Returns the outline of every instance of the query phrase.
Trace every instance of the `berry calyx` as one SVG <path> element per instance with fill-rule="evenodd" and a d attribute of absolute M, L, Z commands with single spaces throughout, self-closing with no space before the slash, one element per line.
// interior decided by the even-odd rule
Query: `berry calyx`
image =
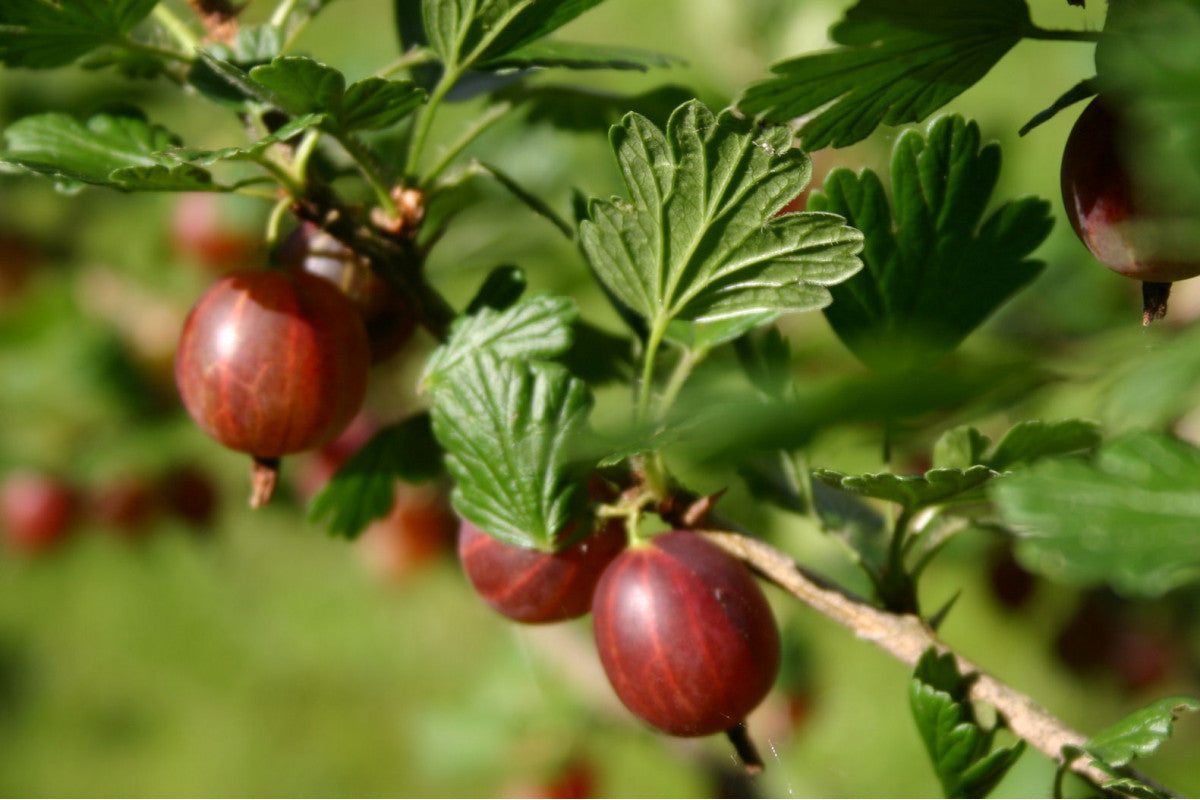
<path fill-rule="evenodd" d="M 589 611 L 597 582 L 608 565 L 624 548 L 626 541 L 625 528 L 618 522 L 609 522 L 576 543 L 558 552 L 550 552 L 516 546 L 494 538 L 465 520 L 459 530 L 458 551 L 465 573 L 480 596 L 496 611 L 517 621 L 528 623 L 554 622 L 582 616 Z"/>
<path fill-rule="evenodd" d="M 1061 187 L 1067 216 L 1077 235 L 1099 261 L 1115 272 L 1143 282 L 1144 324 L 1165 315 L 1170 283 L 1200 275 L 1200 257 L 1187 256 L 1171 243 L 1168 233 L 1179 222 L 1139 194 L 1123 135 L 1125 131 L 1120 115 L 1105 97 L 1096 97 L 1081 113 L 1067 138 L 1061 166 Z"/>
<path fill-rule="evenodd" d="M 735 729 L 766 695 L 779 669 L 781 640 L 767 600 L 747 567 L 694 531 L 677 530 L 655 536 L 646 545 L 626 550 L 609 565 L 596 588 L 592 606 L 595 638 L 602 665 L 619 698 L 633 713 L 660 730 L 676 736 L 701 736 Z"/>
<path fill-rule="evenodd" d="M 235 272 L 214 284 L 196 303 L 185 322 L 176 355 L 175 374 L 180 395 L 190 415 L 205 432 L 230 449 L 251 454 L 255 460 L 255 490 L 250 504 L 257 506 L 269 500 L 280 456 L 317 447 L 337 436 L 357 412 L 364 398 L 370 364 L 368 340 L 360 318 L 347 299 L 325 280 L 311 275 L 260 270 Z"/>

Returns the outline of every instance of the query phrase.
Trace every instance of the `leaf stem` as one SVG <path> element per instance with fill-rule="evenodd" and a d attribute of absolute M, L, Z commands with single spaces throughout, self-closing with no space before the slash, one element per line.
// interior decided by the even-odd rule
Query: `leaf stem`
<path fill-rule="evenodd" d="M 409 148 L 405 163 L 404 173 L 406 182 L 412 182 L 419 186 L 424 186 L 416 180 L 417 165 L 430 130 L 435 113 L 449 90 L 461 75 L 461 70 L 446 69 L 432 91 L 426 103 L 418 111 L 415 118 L 412 136 L 409 143 Z"/>
<path fill-rule="evenodd" d="M 269 23 L 271 26 L 282 30 L 288 19 L 294 11 L 298 3 L 298 0 L 281 0 L 274 10 L 270 18 Z"/>
<path fill-rule="evenodd" d="M 376 72 L 376 77 L 387 78 L 396 73 L 415 66 L 435 60 L 436 56 L 430 48 L 414 46 L 397 59 Z"/>
<path fill-rule="evenodd" d="M 293 200 L 298 199 L 304 195 L 305 191 L 303 184 L 296 179 L 288 170 L 268 157 L 262 154 L 251 154 L 250 158 L 270 174 L 282 187 Z"/>
<path fill-rule="evenodd" d="M 169 48 L 152 45 L 127 37 L 118 40 L 118 45 L 125 49 L 157 58 L 187 64 L 191 64 L 193 57 Z"/>
<path fill-rule="evenodd" d="M 355 162 L 359 169 L 374 191 L 380 207 L 389 218 L 396 218 L 398 211 L 395 202 L 391 195 L 391 188 L 384 180 L 377 170 L 374 158 L 362 143 L 352 134 L 343 134 L 334 136 Z"/>
<path fill-rule="evenodd" d="M 447 148 L 422 180 L 421 185 L 430 187 L 452 162 L 458 156 L 474 141 L 508 113 L 512 108 L 511 104 L 505 103 L 487 109 L 454 143 Z"/>
<path fill-rule="evenodd" d="M 655 363 L 658 351 L 665 333 L 668 321 L 664 318 L 660 318 L 655 321 L 648 334 L 643 360 L 635 410 L 635 422 L 642 423 L 646 422 L 649 416 L 653 392 L 653 380 Z"/>
<path fill-rule="evenodd" d="M 152 14 L 156 21 L 183 47 L 189 52 L 193 52 L 199 47 L 199 41 L 187 24 L 181 19 L 164 3 L 159 3 L 154 8 Z"/>

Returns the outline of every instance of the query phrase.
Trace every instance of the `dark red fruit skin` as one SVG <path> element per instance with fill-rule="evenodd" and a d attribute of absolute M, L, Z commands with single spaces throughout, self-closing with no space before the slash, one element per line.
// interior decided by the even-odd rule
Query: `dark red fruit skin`
<path fill-rule="evenodd" d="M 377 362 L 384 360 L 398 351 L 411 337 L 416 327 L 416 319 L 408 305 L 395 289 L 373 271 L 369 261 L 311 223 L 304 222 L 281 244 L 279 258 L 285 269 L 309 273 L 324 278 L 337 287 L 354 305 L 361 315 L 371 343 L 372 359 Z"/>
<path fill-rule="evenodd" d="M 399 581 L 440 555 L 453 552 L 459 521 L 450 504 L 446 488 L 438 482 L 419 484 L 397 483 L 393 507 L 387 516 L 372 522 L 360 535 L 358 544 L 372 570 L 383 579 Z"/>
<path fill-rule="evenodd" d="M 175 467 L 162 476 L 158 490 L 166 509 L 193 528 L 206 530 L 214 522 L 219 506 L 219 495 L 218 490 L 212 479 L 205 471 L 194 465 L 183 464 Z"/>
<path fill-rule="evenodd" d="M 1168 283 L 1200 275 L 1200 260 L 1179 258 L 1166 253 L 1153 225 L 1163 221 L 1157 209 L 1148 208 L 1136 192 L 1127 156 L 1122 147 L 1120 118 L 1102 97 L 1097 97 L 1081 113 L 1067 139 L 1061 166 L 1061 188 L 1067 216 L 1077 235 L 1099 261 L 1118 273 L 1145 282 Z"/>
<path fill-rule="evenodd" d="M 0 527 L 9 546 L 15 550 L 31 555 L 39 554 L 63 542 L 70 534 L 76 516 L 78 501 L 75 492 L 55 477 L 35 472 L 22 471 L 11 474 L 0 483 Z"/>
<path fill-rule="evenodd" d="M 620 700 L 634 713 L 658 729 L 676 736 L 701 736 L 728 730 L 743 720 L 764 698 L 778 673 L 780 658 L 780 637 L 765 596 L 747 567 L 693 531 L 676 530 L 654 537 L 647 545 L 626 550 L 611 563 L 597 586 L 592 607 L 595 640 L 603 667 Z"/>
<path fill-rule="evenodd" d="M 565 550 L 553 553 L 511 545 L 489 535 L 465 520 L 459 530 L 458 551 L 465 573 L 480 596 L 496 611 L 515 620 L 526 623 L 554 622 L 582 616 L 589 611 L 595 586 L 605 568 L 624 548 L 627 539 L 621 523 L 611 522 Z"/>
<path fill-rule="evenodd" d="M 218 281 L 200 298 L 187 317 L 176 355 L 176 383 L 186 409 L 201 428 L 226 447 L 267 459 L 316 447 L 336 437 L 360 409 L 365 393 L 370 363 L 368 340 L 363 325 L 349 301 L 325 280 L 309 275 L 262 270 L 236 272 Z"/>
<path fill-rule="evenodd" d="M 136 538 L 146 533 L 159 510 L 156 488 L 152 482 L 139 476 L 130 475 L 117 478 L 90 491 L 87 503 L 88 514 L 91 519 L 125 538 Z"/>

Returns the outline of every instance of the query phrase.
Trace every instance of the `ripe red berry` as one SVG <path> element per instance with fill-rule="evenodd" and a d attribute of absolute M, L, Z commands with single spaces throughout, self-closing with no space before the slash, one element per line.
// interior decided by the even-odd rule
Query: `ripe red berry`
<path fill-rule="evenodd" d="M 1151 307 L 1152 297 L 1147 294 L 1146 321 L 1165 315 L 1167 284 L 1200 275 L 1200 259 L 1171 244 L 1170 230 L 1178 228 L 1179 221 L 1161 207 L 1153 204 L 1139 191 L 1125 138 L 1127 131 L 1117 110 L 1103 97 L 1097 97 L 1081 113 L 1067 139 L 1061 165 L 1061 188 L 1068 218 L 1078 236 L 1098 260 L 1114 271 L 1147 284 L 1163 284 L 1157 306 Z"/>
<path fill-rule="evenodd" d="M 71 531 L 77 508 L 76 494 L 59 479 L 41 473 L 21 471 L 8 475 L 0 485 L 0 526 L 8 543 L 12 548 L 32 555 L 46 550 L 62 542 Z"/>
<path fill-rule="evenodd" d="M 239 199 L 205 192 L 181 194 L 175 206 L 170 220 L 174 248 L 180 255 L 194 259 L 207 270 L 216 273 L 225 273 L 250 266 L 259 256 L 261 241 L 244 219 L 239 222 L 237 210 L 230 205 Z"/>
<path fill-rule="evenodd" d="M 347 299 L 325 280 L 310 275 L 261 270 L 236 272 L 220 280 L 199 299 L 186 320 L 176 356 L 175 380 L 186 409 L 201 428 L 226 447 L 253 455 L 258 462 L 268 464 L 283 455 L 314 448 L 336 437 L 356 414 L 363 401 L 369 369 L 369 348 L 363 324 Z"/>
<path fill-rule="evenodd" d="M 92 520 L 126 538 L 135 538 L 147 532 L 159 508 L 155 485 L 144 477 L 132 475 L 116 478 L 90 491 L 87 500 L 87 513 Z"/>
<path fill-rule="evenodd" d="M 549 552 L 515 546 L 494 538 L 465 520 L 459 531 L 458 551 L 465 572 L 478 593 L 498 612 L 518 621 L 529 623 L 553 622 L 581 616 L 589 611 L 595 586 L 605 568 L 625 546 L 626 536 L 622 524 L 610 522 L 580 541 L 559 552 Z"/>
<path fill-rule="evenodd" d="M 304 222 L 281 244 L 279 258 L 284 267 L 290 271 L 305 272 L 324 278 L 337 287 L 354 305 L 361 315 L 370 340 L 373 360 L 380 361 L 394 354 L 408 341 L 416 327 L 415 317 L 401 295 L 372 269 L 370 262 L 312 223 Z"/>
<path fill-rule="evenodd" d="M 388 515 L 368 525 L 359 538 L 359 545 L 371 569 L 384 579 L 401 580 L 414 569 L 440 555 L 452 551 L 459 521 L 449 503 L 448 494 L 444 486 L 435 482 L 419 484 L 397 483 L 394 504 Z"/>
<path fill-rule="evenodd" d="M 700 736 L 733 729 L 765 697 L 775 678 L 780 664 L 780 639 L 768 602 L 747 567 L 693 531 L 678 530 L 656 536 L 643 546 L 628 549 L 610 564 L 597 586 L 593 601 L 594 638 L 607 676 L 621 701 L 642 719 L 667 733 L 680 736 Z"/>
<path fill-rule="evenodd" d="M 199 466 L 184 464 L 175 467 L 162 476 L 158 489 L 166 508 L 190 526 L 199 530 L 207 530 L 214 520 L 218 509 L 219 501 L 218 490 L 211 477 Z"/>

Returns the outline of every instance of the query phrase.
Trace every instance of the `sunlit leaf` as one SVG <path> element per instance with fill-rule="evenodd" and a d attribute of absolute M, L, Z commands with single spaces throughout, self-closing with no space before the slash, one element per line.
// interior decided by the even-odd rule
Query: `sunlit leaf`
<path fill-rule="evenodd" d="M 860 269 L 861 235 L 833 214 L 804 213 L 775 216 L 806 185 L 812 170 L 807 156 L 791 147 L 791 131 L 784 127 L 760 127 L 726 112 L 717 117 L 696 100 L 675 110 L 664 133 L 642 116 L 630 113 L 610 134 L 630 197 L 592 201 L 579 230 L 580 243 L 595 273 L 617 302 L 661 329 L 672 319 L 703 321 L 746 315 L 811 310 L 829 304 L 829 286 Z"/>
<path fill-rule="evenodd" d="M 813 151 L 830 145 L 840 148 L 865 138 L 881 124 L 896 125 L 922 121 L 985 75 L 1033 26 L 1024 0 L 860 0 L 830 32 L 838 49 L 801 56 L 772 66 L 773 77 L 749 86 L 737 105 L 743 110 L 778 122 L 808 116 L 799 133 L 806 148 Z"/>

